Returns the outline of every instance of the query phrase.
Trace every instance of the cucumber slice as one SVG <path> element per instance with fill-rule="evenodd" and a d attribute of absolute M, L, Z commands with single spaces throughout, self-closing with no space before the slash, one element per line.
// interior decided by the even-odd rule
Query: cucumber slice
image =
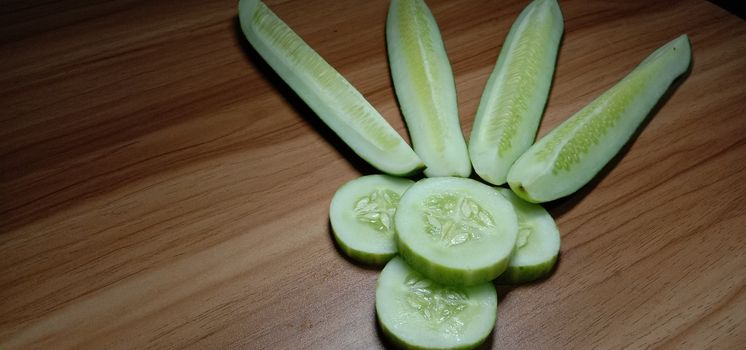
<path fill-rule="evenodd" d="M 370 175 L 357 178 L 348 182 L 339 188 L 333 197 L 330 206 L 330 221 L 335 239 L 342 250 L 352 259 L 369 264 L 383 264 L 396 255 L 397 251 L 395 236 L 394 215 L 401 196 L 415 182 L 411 180 L 385 175 Z"/>
<path fill-rule="evenodd" d="M 495 67 L 487 83 L 478 108 L 469 142 L 469 154 L 475 171 L 483 180 L 496 185 L 505 184 L 509 169 L 515 161 L 533 143 L 547 101 L 555 66 L 559 43 L 563 32 L 563 17 L 556 0 L 534 0 L 522 12 L 512 26 L 503 46 Z"/>
<path fill-rule="evenodd" d="M 495 325 L 497 310 L 497 297 L 495 287 L 490 283 L 484 283 L 471 287 L 457 287 L 440 285 L 409 267 L 400 257 L 396 257 L 385 266 L 377 282 L 376 295 L 376 313 L 381 327 L 385 335 L 400 347 L 414 349 L 467 349 L 476 347 L 486 339 Z"/>
<path fill-rule="evenodd" d="M 437 24 L 426 4 L 421 0 L 393 0 L 390 5 L 387 19 L 386 32 L 389 61 L 396 94 L 409 130 L 414 148 L 427 166 L 424 172 L 426 176 L 455 176 L 468 177 L 472 171 L 465 142 L 459 122 L 456 93 L 453 75 Z"/>
<path fill-rule="evenodd" d="M 428 277 L 443 284 L 466 286 L 479 284 L 494 279 L 506 269 L 516 241 L 518 227 L 516 215 L 511 204 L 491 187 L 474 180 L 454 177 L 427 178 L 414 184 L 402 197 L 395 215 L 395 223 L 397 228 L 399 252 L 408 264 Z"/>
<path fill-rule="evenodd" d="M 552 270 L 557 260 L 560 248 L 560 235 L 556 223 L 549 213 L 540 205 L 526 202 L 514 194 L 510 189 L 498 188 L 499 192 L 513 204 L 518 220 L 519 230 L 514 253 L 505 272 L 497 279 L 501 282 L 516 284 L 533 281 L 547 276 Z"/>
<path fill-rule="evenodd" d="M 573 193 L 591 180 L 603 167 L 625 144 L 676 78 L 686 71 L 691 61 L 691 49 L 688 37 L 684 34 L 653 52 L 622 80 L 599 97 L 553 130 L 530 148 L 515 162 L 508 174 L 508 183 L 515 193 L 529 202 L 543 202 L 553 200 Z"/>
<path fill-rule="evenodd" d="M 258 0 L 241 0 L 239 4 L 239 17 L 242 30 L 248 40 L 256 50 L 277 73 L 342 140 L 357 154 L 382 172 L 399 175 L 409 174 L 425 166 L 412 149 L 390 125 L 347 80 L 343 77 L 310 47 L 263 3 Z"/>

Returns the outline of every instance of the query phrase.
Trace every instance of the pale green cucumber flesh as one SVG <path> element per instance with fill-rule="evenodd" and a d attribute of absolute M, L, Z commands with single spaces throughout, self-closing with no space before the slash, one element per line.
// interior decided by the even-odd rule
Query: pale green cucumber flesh
<path fill-rule="evenodd" d="M 560 237 L 559 230 L 554 220 L 548 212 L 540 205 L 526 202 L 514 194 L 510 189 L 498 188 L 498 192 L 511 202 L 517 214 L 519 229 L 515 250 L 506 271 L 498 278 L 498 282 L 515 284 L 528 282 L 540 279 L 547 276 L 553 269 L 558 257 L 560 248 Z"/>
<path fill-rule="evenodd" d="M 395 215 L 399 253 L 411 266 L 430 278 L 444 284 L 465 286 L 477 284 L 492 280 L 502 273 L 508 265 L 516 241 L 518 229 L 517 217 L 510 203 L 501 195 L 490 187 L 474 180 L 454 177 L 442 177 L 421 180 L 407 190 L 402 197 Z"/>
<path fill-rule="evenodd" d="M 309 46 L 262 2 L 258 0 L 241 0 L 239 4 L 239 17 L 242 30 L 249 42 L 273 69 L 344 142 L 356 153 L 382 172 L 399 175 L 412 173 L 425 165 L 406 142 L 354 87 Z"/>
<path fill-rule="evenodd" d="M 495 67 L 483 92 L 470 137 L 469 144 L 469 153 L 475 172 L 484 180 L 497 186 L 505 183 L 509 169 L 516 159 L 533 143 L 547 100 L 555 66 L 558 49 L 563 30 L 563 21 L 562 14 L 556 0 L 534 0 L 522 12 L 514 23 L 504 43 Z"/>
<path fill-rule="evenodd" d="M 527 201 L 536 202 L 545 202 L 571 194 L 590 181 L 625 144 L 671 85 L 673 81 L 688 69 L 691 59 L 691 47 L 687 36 L 683 35 L 655 51 L 622 80 L 599 97 L 553 130 L 526 151 L 512 166 L 508 175 L 508 183 L 515 193 Z"/>
<path fill-rule="evenodd" d="M 396 94 L 409 130 L 414 148 L 426 165 L 425 176 L 470 176 L 471 166 L 466 145 L 459 122 L 455 85 L 452 71 L 437 24 L 426 4 L 421 0 L 393 0 L 390 5 L 386 27 L 388 55 Z"/>
<path fill-rule="evenodd" d="M 397 254 L 396 234 L 394 215 L 400 199 L 403 194 L 414 182 L 410 180 L 386 175 L 368 175 L 349 181 L 338 189 L 331 201 L 329 217 L 335 239 L 342 251 L 352 259 L 367 264 L 379 265 L 385 263 Z"/>
<path fill-rule="evenodd" d="M 470 287 L 458 287 L 442 285 L 424 276 L 410 267 L 399 257 L 395 257 L 385 266 L 378 279 L 376 290 L 376 312 L 379 323 L 385 335 L 399 347 L 411 349 L 471 349 L 483 343 L 494 327 L 497 313 L 497 297 L 495 287 L 489 282 Z"/>

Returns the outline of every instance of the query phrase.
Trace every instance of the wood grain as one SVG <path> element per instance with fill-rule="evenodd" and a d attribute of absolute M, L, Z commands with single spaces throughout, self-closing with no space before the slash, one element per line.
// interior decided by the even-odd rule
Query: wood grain
<path fill-rule="evenodd" d="M 0 108 L 0 347 L 7 349 L 129 349 L 133 348 L 366 349 L 385 347 L 374 320 L 374 287 L 379 270 L 356 266 L 338 254 L 329 235 L 327 207 L 333 193 L 342 183 L 373 170 L 355 157 L 279 79 L 247 44 L 237 29 L 235 1 L 152 0 L 148 1 L 5 1 L 0 6 Z M 640 134 L 593 183 L 576 194 L 547 206 L 558 221 L 563 243 L 558 269 L 547 281 L 513 288 L 501 287 L 497 327 L 485 349 L 694 348 L 735 349 L 746 344 L 746 58 L 746 22 L 704 1 L 566 1 L 561 2 L 567 26 L 541 136 L 621 78 L 652 50 L 682 33 L 690 34 L 694 55 L 692 72 L 665 101 Z M 406 136 L 388 75 L 384 34 L 387 1 L 277 0 L 266 3 L 357 87 L 397 129 Z M 481 92 L 508 29 L 526 1 L 430 0 L 429 4 L 440 25 L 456 78 L 463 128 L 468 135 Z"/>

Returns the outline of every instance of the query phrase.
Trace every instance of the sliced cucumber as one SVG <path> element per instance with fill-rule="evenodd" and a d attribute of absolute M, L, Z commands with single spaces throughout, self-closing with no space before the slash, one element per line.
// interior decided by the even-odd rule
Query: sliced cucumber
<path fill-rule="evenodd" d="M 495 325 L 497 309 L 497 297 L 495 287 L 490 283 L 484 283 L 471 287 L 457 287 L 441 285 L 429 279 L 408 266 L 401 258 L 396 257 L 385 266 L 377 282 L 376 295 L 376 314 L 384 334 L 399 346 L 412 349 L 468 349 L 476 347 L 486 339 Z"/>
<path fill-rule="evenodd" d="M 454 177 L 423 179 L 412 186 L 402 197 L 395 215 L 395 223 L 397 228 L 399 253 L 414 268 L 430 278 L 444 284 L 465 286 L 474 285 L 492 280 L 502 273 L 506 268 L 515 244 L 518 230 L 517 218 L 511 204 L 493 188 L 474 180 Z"/>
<path fill-rule="evenodd" d="M 563 32 L 563 17 L 556 0 L 534 0 L 522 12 L 512 26 L 503 46 L 495 67 L 485 87 L 475 119 L 469 142 L 469 154 L 476 173 L 484 180 L 496 185 L 504 184 L 510 167 L 521 154 L 533 143 L 547 100 L 555 66 L 559 43 Z"/>
<path fill-rule="evenodd" d="M 526 202 L 514 194 L 510 189 L 498 188 L 499 192 L 513 204 L 518 220 L 519 230 L 515 250 L 505 272 L 497 279 L 502 282 L 515 284 L 533 281 L 547 276 L 552 270 L 557 260 L 560 248 L 560 235 L 556 223 L 549 213 L 540 205 Z"/>
<path fill-rule="evenodd" d="M 674 80 L 686 71 L 691 61 L 691 49 L 688 37 L 683 35 L 656 50 L 622 80 L 599 97 L 553 130 L 530 148 L 515 162 L 508 174 L 508 183 L 515 193 L 524 199 L 533 202 L 545 202 L 571 194 L 590 181 L 623 146 L 629 139 Z"/>
<path fill-rule="evenodd" d="M 394 215 L 401 196 L 414 182 L 410 180 L 386 175 L 370 175 L 357 178 L 348 182 L 339 188 L 332 199 L 330 206 L 330 220 L 335 239 L 342 250 L 352 259 L 369 264 L 383 264 L 396 255 L 397 251 L 395 236 Z"/>
<path fill-rule="evenodd" d="M 437 24 L 426 4 L 421 0 L 393 0 L 390 5 L 387 21 L 386 32 L 389 61 L 396 94 L 409 130 L 415 150 L 425 163 L 427 167 L 424 172 L 426 176 L 470 176 L 471 170 L 466 144 L 460 127 L 454 79 Z"/>
<path fill-rule="evenodd" d="M 347 80 L 343 77 L 310 47 L 263 3 L 258 0 L 241 0 L 239 4 L 239 17 L 242 30 L 248 40 L 256 50 L 277 73 L 355 153 L 383 172 L 398 175 L 409 174 L 425 166 L 412 149 L 390 125 Z"/>

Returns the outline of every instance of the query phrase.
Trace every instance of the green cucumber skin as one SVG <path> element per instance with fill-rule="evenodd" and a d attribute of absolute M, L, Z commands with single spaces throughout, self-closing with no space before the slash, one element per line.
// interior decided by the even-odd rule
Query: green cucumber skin
<path fill-rule="evenodd" d="M 454 78 L 437 24 L 423 0 L 393 0 L 390 5 L 386 27 L 387 46 L 390 68 L 397 98 L 410 133 L 414 149 L 426 164 L 425 175 L 430 177 L 441 176 L 453 176 L 468 177 L 471 173 L 471 165 L 465 140 L 460 125 Z M 413 16 L 405 16 L 405 21 L 399 21 L 399 14 L 413 12 Z M 426 33 L 415 32 L 426 29 Z M 416 23 L 426 23 L 419 27 Z"/>
<path fill-rule="evenodd" d="M 283 32 L 284 44 L 292 46 L 303 55 L 299 60 L 314 68 L 321 70 L 324 74 L 315 74 L 299 69 L 289 62 L 288 54 L 268 43 L 253 22 L 254 17 L 261 11 L 269 16 L 276 17 L 260 0 L 239 0 L 239 17 L 242 30 L 248 41 L 272 68 L 323 121 L 359 156 L 384 173 L 403 176 L 412 174 L 425 167 L 424 163 L 404 140 L 353 86 L 311 48 L 279 18 L 277 25 Z M 330 86 L 341 89 L 344 91 L 323 90 Z M 371 130 L 379 132 L 377 136 Z"/>
<path fill-rule="evenodd" d="M 521 256 L 522 252 L 520 248 L 516 247 L 513 255 L 505 271 L 495 280 L 499 284 L 520 284 L 535 281 L 546 277 L 552 272 L 558 258 L 561 242 L 559 235 L 559 229 L 550 214 L 542 207 L 538 204 L 529 203 L 515 195 L 510 189 L 499 187 L 494 188 L 513 204 L 515 211 L 519 218 L 519 226 L 523 220 L 531 220 L 530 217 L 538 215 L 550 217 L 552 222 L 553 231 L 557 233 L 557 241 L 560 245 L 557 246 L 557 250 L 551 258 L 543 262 L 532 264 L 518 265 L 517 258 Z M 542 226 L 537 224 L 534 228 Z M 539 232 L 533 232 L 534 235 Z"/>
<path fill-rule="evenodd" d="M 553 200 L 573 193 L 590 181 L 627 142 L 677 77 L 686 72 L 691 62 L 691 46 L 687 35 L 682 35 L 656 50 L 623 79 L 595 100 L 557 127 L 526 151 L 511 168 L 508 175 L 508 182 L 512 190 L 526 201 L 537 203 Z"/>
<path fill-rule="evenodd" d="M 398 254 L 396 252 L 388 254 L 376 254 L 362 251 L 352 248 L 346 244 L 340 239 L 336 233 L 334 235 L 335 241 L 344 254 L 355 261 L 365 265 L 376 266 L 383 266 L 390 260 Z"/>
<path fill-rule="evenodd" d="M 475 172 L 484 180 L 495 185 L 503 185 L 506 181 L 508 171 L 517 158 L 533 143 L 548 97 L 554 72 L 558 50 L 564 27 L 562 14 L 556 0 L 534 0 L 521 13 L 512 26 L 506 38 L 494 69 L 487 83 L 480 101 L 469 142 L 469 153 Z"/>
<path fill-rule="evenodd" d="M 492 332 L 488 333 L 485 337 L 474 342 L 474 343 L 465 345 L 460 347 L 438 348 L 433 348 L 421 347 L 406 343 L 404 340 L 398 337 L 385 326 L 384 322 L 382 322 L 379 314 L 377 312 L 377 316 L 378 324 L 382 331 L 388 340 L 392 342 L 397 348 L 411 350 L 469 350 L 474 349 L 478 347 L 483 344 Z"/>
<path fill-rule="evenodd" d="M 558 258 L 558 255 L 553 257 L 553 259 L 544 263 L 528 266 L 508 266 L 504 273 L 503 273 L 494 281 L 499 284 L 521 284 L 536 281 L 547 277 L 553 270 Z"/>
<path fill-rule="evenodd" d="M 439 264 L 431 261 L 416 252 L 408 245 L 400 239 L 397 239 L 399 253 L 406 262 L 416 270 L 425 276 L 439 283 L 449 285 L 467 287 L 490 281 L 502 274 L 507 269 L 510 259 L 510 255 L 489 267 L 478 270 L 466 271 Z"/>

